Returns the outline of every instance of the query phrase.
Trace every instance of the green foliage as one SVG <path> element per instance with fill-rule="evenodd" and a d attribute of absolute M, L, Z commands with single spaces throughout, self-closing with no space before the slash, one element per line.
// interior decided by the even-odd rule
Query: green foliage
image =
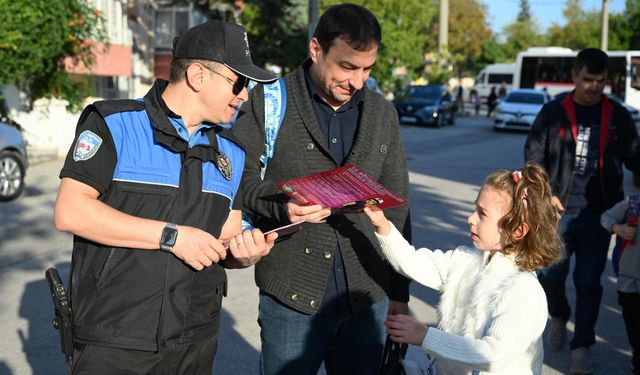
<path fill-rule="evenodd" d="M 477 60 L 482 56 L 483 50 L 482 45 L 484 41 L 492 39 L 492 35 L 491 30 L 487 22 L 487 9 L 485 4 L 476 0 L 449 0 L 449 21 L 448 44 L 447 48 L 449 56 L 449 62 L 453 64 L 458 75 L 468 73 L 476 68 Z M 427 42 L 427 51 L 437 51 L 439 48 L 438 44 L 439 36 L 439 2 L 435 0 L 432 4 L 432 11 L 435 15 L 430 26 L 430 36 Z"/>
<path fill-rule="evenodd" d="M 550 45 L 566 47 L 571 49 L 578 50 L 589 47 L 600 47 L 600 34 L 601 12 L 596 10 L 585 11 L 583 8 L 582 0 L 567 0 L 563 12 L 566 22 L 564 26 L 560 26 L 554 23 L 548 30 L 548 34 Z"/>
<path fill-rule="evenodd" d="M 438 53 L 431 53 L 427 68 L 427 78 L 429 84 L 448 84 L 449 79 L 454 76 L 454 72 L 452 64 L 453 59 L 450 53 L 446 49 L 444 52 Z"/>
<path fill-rule="evenodd" d="M 543 46 L 547 44 L 546 37 L 537 30 L 541 29 L 536 19 L 531 17 L 529 20 L 521 21 L 516 21 L 503 27 L 507 39 L 507 43 L 512 51 L 519 52 L 535 46 Z"/>
<path fill-rule="evenodd" d="M 483 41 L 492 39 L 491 30 L 487 22 L 487 10 L 485 4 L 475 0 L 450 0 L 448 48 L 452 55 L 452 61 L 455 66 L 459 76 L 461 76 L 465 73 L 469 74 L 471 70 L 475 68 L 476 62 L 481 56 L 483 51 L 482 46 Z"/>
<path fill-rule="evenodd" d="M 14 84 L 26 93 L 29 106 L 33 100 L 43 97 L 56 97 L 68 100 L 72 106 L 78 107 L 86 95 L 88 84 L 82 80 L 72 80 L 64 70 L 62 63 L 65 57 L 71 57 L 90 67 L 92 57 L 90 40 L 103 40 L 102 17 L 83 0 L 0 0 L 0 76 L 0 85 Z"/>
<path fill-rule="evenodd" d="M 517 52 L 512 44 L 506 43 L 500 43 L 494 40 L 487 40 L 482 43 L 482 53 L 477 62 L 478 67 L 481 68 L 489 64 L 507 62 L 512 62 L 515 58 Z"/>
<path fill-rule="evenodd" d="M 300 9 L 299 2 L 288 0 L 249 0 L 246 4 L 242 16 L 243 24 L 247 29 L 249 36 L 254 63 L 261 65 L 268 63 L 280 66 L 284 71 L 288 71 L 296 67 L 307 55 L 307 21 Z"/>
<path fill-rule="evenodd" d="M 378 81 L 384 91 L 397 92 L 408 80 L 412 80 L 422 75 L 425 61 L 424 56 L 425 47 L 429 36 L 429 26 L 433 20 L 432 0 L 353 0 L 352 2 L 363 6 L 370 10 L 377 18 L 382 28 L 382 40 L 376 64 L 373 70 L 372 74 Z M 344 2 L 340 0 L 322 0 L 321 5 L 321 12 L 331 5 Z M 395 68 L 406 68 L 406 75 L 397 75 L 393 73 Z"/>
<path fill-rule="evenodd" d="M 516 21 L 522 22 L 531 20 L 532 16 L 531 15 L 530 8 L 528 0 L 520 0 L 520 10 L 517 16 Z"/>
<path fill-rule="evenodd" d="M 612 45 L 618 43 L 625 48 L 621 48 L 619 49 L 632 50 L 640 50 L 640 0 L 626 0 L 625 5 L 625 11 L 613 18 L 610 17 L 609 34 L 609 43 L 610 49 L 614 49 Z"/>

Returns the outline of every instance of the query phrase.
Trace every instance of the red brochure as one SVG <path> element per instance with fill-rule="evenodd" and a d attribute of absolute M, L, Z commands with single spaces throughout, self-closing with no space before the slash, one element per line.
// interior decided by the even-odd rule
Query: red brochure
<path fill-rule="evenodd" d="M 404 199 L 391 191 L 368 175 L 355 164 L 350 164 L 339 168 L 287 181 L 278 184 L 279 188 L 292 199 L 300 205 L 305 206 L 317 204 L 330 208 L 336 212 L 362 212 L 365 206 L 385 209 L 408 203 Z"/>

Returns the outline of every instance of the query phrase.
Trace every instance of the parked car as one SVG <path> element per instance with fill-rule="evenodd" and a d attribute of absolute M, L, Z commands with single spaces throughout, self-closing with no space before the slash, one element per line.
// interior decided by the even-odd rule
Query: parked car
<path fill-rule="evenodd" d="M 369 76 L 365 82 L 368 88 L 382 95 L 384 95 L 383 94 L 376 79 L 370 76 Z"/>
<path fill-rule="evenodd" d="M 498 131 L 503 129 L 522 130 L 530 131 L 529 130 L 542 106 L 548 102 L 549 98 L 546 92 L 542 90 L 530 89 L 514 89 L 504 99 L 500 101 L 496 108 L 496 112 L 494 122 L 494 130 Z"/>
<path fill-rule="evenodd" d="M 397 95 L 394 103 L 401 123 L 414 124 L 431 124 L 439 127 L 444 126 L 446 122 L 452 126 L 455 122 L 455 100 L 444 85 L 428 85 L 424 86 L 410 86 Z"/>
<path fill-rule="evenodd" d="M 25 142 L 19 129 L 11 125 L 0 122 L 0 201 L 8 201 L 17 198 L 22 192 L 24 188 L 24 182 L 25 172 L 28 165 L 27 160 L 27 154 Z"/>

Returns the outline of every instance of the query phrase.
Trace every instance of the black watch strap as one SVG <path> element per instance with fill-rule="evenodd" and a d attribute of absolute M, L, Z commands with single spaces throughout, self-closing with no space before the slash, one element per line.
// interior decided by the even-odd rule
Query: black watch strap
<path fill-rule="evenodd" d="M 160 250 L 167 252 L 172 252 L 172 249 L 175 244 L 177 240 L 178 232 L 178 226 L 173 223 L 167 222 L 162 232 L 159 244 L 160 244 Z"/>

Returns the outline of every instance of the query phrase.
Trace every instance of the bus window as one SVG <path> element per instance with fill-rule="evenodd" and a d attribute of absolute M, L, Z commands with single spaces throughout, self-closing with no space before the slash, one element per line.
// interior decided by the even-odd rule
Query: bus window
<path fill-rule="evenodd" d="M 608 74 L 607 78 L 608 80 L 607 84 L 611 87 L 611 93 L 622 99 L 623 101 L 626 96 L 625 88 L 626 82 L 627 61 L 625 57 L 609 57 L 609 64 Z"/>
<path fill-rule="evenodd" d="M 631 59 L 631 68 L 630 75 L 631 81 L 630 85 L 632 89 L 640 90 L 640 57 L 634 57 L 632 58 Z"/>
<path fill-rule="evenodd" d="M 501 84 L 503 83 L 508 84 L 512 84 L 513 82 L 513 74 L 488 73 L 488 83 L 491 84 Z"/>

